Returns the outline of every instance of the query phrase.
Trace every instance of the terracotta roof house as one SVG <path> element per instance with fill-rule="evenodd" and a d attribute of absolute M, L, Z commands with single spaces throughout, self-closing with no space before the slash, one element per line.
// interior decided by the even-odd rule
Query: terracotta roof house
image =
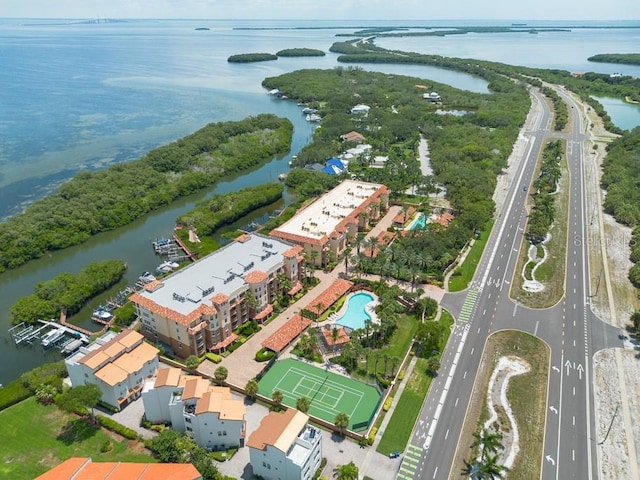
<path fill-rule="evenodd" d="M 360 144 L 360 143 L 364 143 L 365 139 L 365 136 L 360 133 L 356 131 L 352 131 L 342 135 L 341 136 L 342 141 L 347 142 L 352 142 Z"/>
<path fill-rule="evenodd" d="M 159 369 L 157 377 L 147 381 L 142 392 L 142 397 L 146 419 L 153 423 L 171 423 L 172 428 L 191 435 L 197 444 L 209 450 L 220 450 L 243 446 L 246 432 L 245 419 L 245 406 L 242 400 L 233 398 L 229 387 L 213 386 L 209 380 L 196 375 L 187 375 L 176 367 Z"/>
<path fill-rule="evenodd" d="M 103 394 L 101 400 L 115 408 L 121 409 L 133 400 L 139 398 L 144 380 L 154 376 L 158 367 L 158 349 L 144 341 L 143 336 L 134 330 L 125 330 L 120 333 L 109 331 L 87 346 L 80 349 L 64 361 L 73 387 L 92 383 L 100 387 Z"/>
<path fill-rule="evenodd" d="M 322 431 L 308 424 L 309 418 L 306 414 L 294 409 L 289 409 L 284 412 L 271 412 L 263 418 L 259 426 L 250 436 L 247 442 L 250 460 L 254 475 L 259 476 L 266 480 L 310 480 L 319 466 L 322 455 Z"/>

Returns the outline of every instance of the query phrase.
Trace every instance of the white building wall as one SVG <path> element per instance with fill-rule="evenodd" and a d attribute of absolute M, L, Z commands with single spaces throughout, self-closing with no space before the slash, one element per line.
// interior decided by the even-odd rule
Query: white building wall
<path fill-rule="evenodd" d="M 163 386 L 165 387 L 151 388 L 148 390 L 143 390 L 142 396 L 145 414 L 147 420 L 153 423 L 167 422 L 172 420 L 171 419 L 169 408 L 169 403 L 171 396 L 178 388 L 173 386 Z"/>
<path fill-rule="evenodd" d="M 197 444 L 205 448 L 213 450 L 221 450 L 240 446 L 240 438 L 242 433 L 244 422 L 243 420 L 220 420 L 217 413 L 209 412 L 196 415 L 192 422 L 193 436 Z"/>

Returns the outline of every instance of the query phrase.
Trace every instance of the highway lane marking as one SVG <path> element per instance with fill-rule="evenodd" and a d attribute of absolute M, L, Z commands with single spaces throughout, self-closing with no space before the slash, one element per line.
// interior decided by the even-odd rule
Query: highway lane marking
<path fill-rule="evenodd" d="M 435 467 L 433 478 L 436 478 L 438 468 L 436 465 L 436 469 Z"/>
<path fill-rule="evenodd" d="M 572 449 L 572 461 L 575 461 L 575 449 Z"/>
<path fill-rule="evenodd" d="M 466 379 L 467 371 L 465 371 L 463 375 L 463 379 Z"/>
<path fill-rule="evenodd" d="M 475 348 L 476 347 L 473 347 L 470 353 L 471 356 L 473 356 Z"/>
<path fill-rule="evenodd" d="M 457 407 L 458 406 L 459 398 L 458 396 L 455 401 L 454 407 Z"/>
<path fill-rule="evenodd" d="M 575 416 L 573 416 L 573 423 L 572 421 L 574 427 L 575 425 Z"/>
<path fill-rule="evenodd" d="M 447 429 L 445 436 L 445 440 L 447 440 L 449 433 L 450 429 Z"/>

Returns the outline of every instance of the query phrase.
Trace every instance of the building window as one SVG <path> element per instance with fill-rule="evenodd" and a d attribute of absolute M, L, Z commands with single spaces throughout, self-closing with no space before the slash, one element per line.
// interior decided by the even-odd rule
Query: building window
<path fill-rule="evenodd" d="M 186 429 L 187 431 L 191 432 L 193 431 L 191 427 L 189 426 L 187 426 Z"/>

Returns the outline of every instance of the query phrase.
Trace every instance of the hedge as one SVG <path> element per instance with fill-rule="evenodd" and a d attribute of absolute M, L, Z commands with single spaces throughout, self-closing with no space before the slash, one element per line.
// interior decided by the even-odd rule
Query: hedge
<path fill-rule="evenodd" d="M 133 440 L 139 439 L 137 432 L 130 428 L 123 425 L 108 417 L 99 414 L 96 415 L 96 419 L 101 426 L 118 434 L 128 439 Z"/>
<path fill-rule="evenodd" d="M 20 402 L 30 397 L 33 393 L 26 387 L 24 385 L 21 379 L 16 379 L 5 386 L 0 388 L 0 410 L 2 410 Z"/>
<path fill-rule="evenodd" d="M 222 357 L 219 355 L 215 354 L 211 352 L 208 352 L 203 356 L 207 359 L 217 364 L 221 362 L 222 361 Z"/>
<path fill-rule="evenodd" d="M 258 362 L 264 362 L 268 361 L 275 356 L 275 352 L 264 347 L 255 353 L 255 360 Z"/>

